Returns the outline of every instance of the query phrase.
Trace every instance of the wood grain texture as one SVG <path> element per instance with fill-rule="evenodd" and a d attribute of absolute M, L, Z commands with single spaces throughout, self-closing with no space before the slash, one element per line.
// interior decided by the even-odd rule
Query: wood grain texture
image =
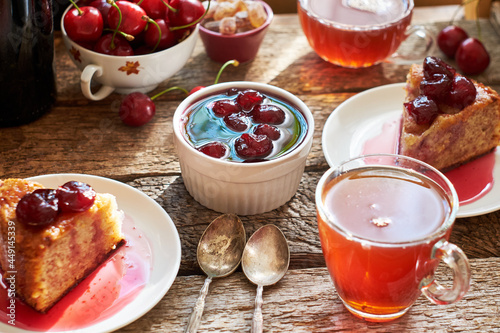
<path fill-rule="evenodd" d="M 441 306 L 433 305 L 422 295 L 406 315 L 392 322 L 383 324 L 369 323 L 356 318 L 345 309 L 336 292 L 325 268 L 315 268 L 289 271 L 276 285 L 264 288 L 263 299 L 264 332 L 479 332 L 498 332 L 500 326 L 500 260 L 496 258 L 476 259 L 471 261 L 472 283 L 468 294 L 460 301 L 453 305 Z M 249 282 L 240 271 L 222 279 L 215 279 L 211 284 L 199 332 L 250 332 L 256 287 Z M 144 317 L 117 332 L 183 332 L 188 318 L 204 280 L 202 276 L 187 276 L 177 278 L 167 295 Z M 450 282 L 445 270 L 440 269 L 436 276 L 439 281 Z"/>

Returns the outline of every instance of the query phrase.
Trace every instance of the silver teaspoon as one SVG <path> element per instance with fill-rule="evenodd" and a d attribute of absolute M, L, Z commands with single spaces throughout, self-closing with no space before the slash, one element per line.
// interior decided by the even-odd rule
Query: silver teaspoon
<path fill-rule="evenodd" d="M 286 239 L 279 228 L 271 224 L 262 227 L 253 234 L 248 241 L 243 252 L 241 264 L 244 273 L 251 282 L 257 285 L 257 293 L 255 301 L 255 307 L 251 331 L 253 333 L 259 333 L 263 331 L 262 300 L 263 287 L 277 283 L 285 274 L 288 269 L 290 258 L 289 247 Z"/>
<path fill-rule="evenodd" d="M 199 266 L 207 276 L 205 281 L 190 317 L 185 332 L 193 333 L 196 332 L 199 326 L 205 305 L 205 299 L 208 293 L 209 286 L 213 278 L 224 277 L 234 272 L 240 263 L 246 239 L 246 234 L 242 223 L 238 216 L 234 214 L 224 214 L 213 220 L 204 232 L 199 242 L 197 250 L 197 258 Z"/>

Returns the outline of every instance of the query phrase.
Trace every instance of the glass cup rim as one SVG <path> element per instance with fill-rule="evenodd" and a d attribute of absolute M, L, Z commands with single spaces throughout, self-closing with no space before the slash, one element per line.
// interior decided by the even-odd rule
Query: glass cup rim
<path fill-rule="evenodd" d="M 351 158 L 334 167 L 330 167 L 321 177 L 316 188 L 315 195 L 315 202 L 318 215 L 332 228 L 348 239 L 363 244 L 381 247 L 392 247 L 413 246 L 424 243 L 429 243 L 440 238 L 445 235 L 448 230 L 452 227 L 455 221 L 459 206 L 459 202 L 457 193 L 453 185 L 444 174 L 437 169 L 428 164 L 417 159 L 402 155 L 394 154 L 369 154 Z M 337 224 L 327 217 L 329 216 L 323 204 L 322 195 L 323 189 L 332 174 L 346 164 L 356 160 L 365 159 L 375 157 L 384 157 L 396 159 L 401 159 L 418 164 L 425 167 L 440 177 L 449 189 L 450 195 L 446 192 L 447 197 L 451 195 L 450 206 L 450 210 L 443 223 L 435 230 L 424 237 L 408 241 L 395 242 L 379 241 L 355 235 L 343 227 Z M 371 165 L 368 162 L 366 166 Z M 384 167 L 382 164 L 378 166 Z M 352 169 L 358 169 L 358 167 Z"/>
<path fill-rule="evenodd" d="M 304 11 L 308 15 L 314 18 L 319 22 L 323 24 L 338 28 L 343 30 L 364 31 L 384 29 L 396 23 L 401 21 L 406 18 L 412 13 L 414 6 L 414 0 L 404 0 L 408 2 L 408 6 L 403 14 L 394 19 L 390 21 L 379 24 L 361 25 L 346 24 L 323 18 L 312 12 L 302 5 L 305 1 L 309 2 L 310 0 L 298 0 L 299 5 Z"/>

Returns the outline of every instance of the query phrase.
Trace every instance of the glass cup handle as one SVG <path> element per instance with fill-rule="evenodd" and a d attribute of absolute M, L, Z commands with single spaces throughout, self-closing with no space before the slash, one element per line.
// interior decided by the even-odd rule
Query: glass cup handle
<path fill-rule="evenodd" d="M 114 90 L 114 88 L 106 85 L 101 86 L 99 90 L 94 94 L 91 89 L 91 81 L 94 75 L 94 74 L 98 77 L 102 75 L 103 71 L 102 67 L 93 64 L 89 64 L 83 69 L 81 76 L 81 89 L 84 96 L 88 99 L 96 101 L 101 100 L 105 98 L 111 94 Z"/>
<path fill-rule="evenodd" d="M 414 25 L 409 27 L 405 32 L 404 40 L 408 41 L 409 37 L 414 37 L 418 42 L 406 53 L 402 52 L 405 47 L 400 47 L 404 45 L 404 41 L 400 46 L 397 51 L 390 57 L 389 61 L 393 63 L 400 64 L 411 64 L 417 62 L 423 61 L 426 56 L 433 54 L 436 47 L 436 42 L 434 34 L 431 30 L 424 26 L 420 25 Z"/>
<path fill-rule="evenodd" d="M 440 259 L 453 271 L 454 279 L 452 288 L 447 288 L 443 286 L 432 277 L 429 279 L 424 279 L 421 283 L 421 289 L 424 295 L 433 303 L 442 305 L 449 304 L 459 301 L 469 289 L 471 276 L 469 263 L 467 258 L 463 251 L 457 246 L 442 239 L 434 245 L 432 250 L 431 259 Z"/>

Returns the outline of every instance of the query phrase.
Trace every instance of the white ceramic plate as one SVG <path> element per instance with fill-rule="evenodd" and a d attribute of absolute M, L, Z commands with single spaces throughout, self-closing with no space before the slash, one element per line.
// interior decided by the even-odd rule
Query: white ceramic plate
<path fill-rule="evenodd" d="M 29 178 L 48 187 L 55 188 L 71 180 L 81 181 L 90 184 L 98 192 L 112 194 L 116 197 L 119 209 L 123 210 L 126 215 L 132 218 L 137 228 L 142 231 L 149 241 L 153 258 L 151 264 L 152 269 L 149 277 L 149 281 L 134 299 L 115 314 L 110 317 L 91 326 L 71 331 L 80 333 L 87 332 L 91 333 L 112 331 L 120 328 L 134 321 L 142 316 L 160 301 L 167 292 L 175 280 L 180 266 L 181 256 L 181 248 L 180 239 L 176 228 L 172 220 L 162 207 L 144 193 L 126 184 L 113 180 L 96 176 L 77 174 L 53 174 Z M 0 323 L 0 332 L 27 332 L 10 325 Z"/>
<path fill-rule="evenodd" d="M 378 87 L 360 93 L 347 100 L 335 109 L 326 121 L 322 134 L 322 149 L 328 164 L 333 167 L 349 159 L 366 153 L 365 143 L 370 139 L 381 135 L 382 131 L 392 130 L 383 127 L 399 118 L 405 95 L 404 89 L 405 83 L 397 83 Z M 460 206 L 457 217 L 465 217 L 481 215 L 500 209 L 500 185 L 495 183 L 490 191 L 478 200 Z M 494 180 L 500 180 L 500 149 L 495 150 L 495 165 L 493 173 Z M 392 153 L 385 147 L 381 147 L 381 151 L 375 151 L 372 146 L 369 153 Z"/>

